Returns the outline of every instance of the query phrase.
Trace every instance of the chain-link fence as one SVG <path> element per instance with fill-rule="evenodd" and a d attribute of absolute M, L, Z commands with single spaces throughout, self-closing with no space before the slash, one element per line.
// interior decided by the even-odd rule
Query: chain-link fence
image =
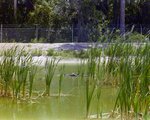
<path fill-rule="evenodd" d="M 113 40 L 117 39 L 117 38 L 120 34 L 119 26 L 113 25 L 108 25 L 104 27 L 95 26 L 77 28 L 76 25 L 70 25 L 64 26 L 60 28 L 49 28 L 45 25 L 41 26 L 37 25 L 19 25 L 1 24 L 0 33 L 1 42 L 5 43 L 8 42 L 21 42 L 25 43 L 32 42 L 53 43 L 71 42 L 94 42 L 98 41 L 103 42 L 110 42 Z M 137 40 L 142 38 L 142 36 L 148 33 L 149 29 L 149 27 L 147 28 L 142 27 L 142 25 L 135 25 L 135 26 L 132 32 L 133 33 L 129 35 L 131 36 L 138 35 Z M 128 32 L 132 30 L 133 25 L 126 25 L 126 32 Z"/>

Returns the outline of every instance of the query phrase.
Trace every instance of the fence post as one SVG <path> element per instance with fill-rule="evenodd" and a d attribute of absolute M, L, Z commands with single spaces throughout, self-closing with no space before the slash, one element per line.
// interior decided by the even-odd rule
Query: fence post
<path fill-rule="evenodd" d="M 73 42 L 73 23 L 72 25 L 72 44 Z"/>
<path fill-rule="evenodd" d="M 38 41 L 38 25 L 36 23 L 36 41 Z"/>
<path fill-rule="evenodd" d="M 1 23 L 1 44 L 2 42 L 2 27 L 3 25 Z"/>

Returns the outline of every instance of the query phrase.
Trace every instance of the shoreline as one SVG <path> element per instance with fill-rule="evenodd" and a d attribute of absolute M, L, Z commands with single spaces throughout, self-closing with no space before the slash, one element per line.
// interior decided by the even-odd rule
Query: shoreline
<path fill-rule="evenodd" d="M 85 50 L 89 48 L 93 45 L 94 48 L 96 43 L 0 43 L 0 50 L 3 49 L 10 49 L 10 48 L 18 46 L 19 49 L 22 49 L 24 46 L 24 49 L 28 51 L 28 50 L 32 50 L 36 49 L 40 50 L 45 51 L 49 49 L 54 49 L 56 51 L 63 51 L 61 50 L 66 51 L 70 50 L 81 51 L 82 49 L 86 49 Z M 96 46 L 98 47 L 102 47 L 102 45 L 104 44 L 100 43 Z"/>

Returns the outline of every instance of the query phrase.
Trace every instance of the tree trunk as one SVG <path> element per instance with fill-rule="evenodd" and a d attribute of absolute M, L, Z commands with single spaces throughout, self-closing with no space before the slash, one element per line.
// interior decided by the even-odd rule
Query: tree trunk
<path fill-rule="evenodd" d="M 17 0 L 14 0 L 14 14 L 15 22 L 17 22 Z"/>
<path fill-rule="evenodd" d="M 121 35 L 124 35 L 125 33 L 125 0 L 120 0 L 120 31 Z"/>
<path fill-rule="evenodd" d="M 82 19 L 80 14 L 78 17 L 78 42 L 81 42 L 82 40 L 82 32 L 81 25 Z"/>
<path fill-rule="evenodd" d="M 117 10 L 117 2 L 118 1 L 114 0 L 113 5 L 113 27 L 117 28 L 117 12 L 116 14 Z"/>
<path fill-rule="evenodd" d="M 33 1 L 32 3 L 33 0 L 26 0 L 26 5 L 27 9 L 26 12 L 28 13 L 32 11 L 33 9 L 33 4 L 32 6 Z"/>

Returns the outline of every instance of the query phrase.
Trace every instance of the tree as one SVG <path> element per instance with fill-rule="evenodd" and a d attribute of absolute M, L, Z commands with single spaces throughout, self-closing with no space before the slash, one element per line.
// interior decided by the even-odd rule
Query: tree
<path fill-rule="evenodd" d="M 16 23 L 17 21 L 17 0 L 14 0 L 14 16 Z"/>
<path fill-rule="evenodd" d="M 120 31 L 121 35 L 124 35 L 125 33 L 125 0 L 120 0 Z"/>
<path fill-rule="evenodd" d="M 30 15 L 30 23 L 43 24 L 47 24 L 49 28 L 50 27 L 58 27 L 62 22 L 64 18 L 65 20 L 65 15 L 63 11 L 63 6 L 64 2 L 63 4 L 62 0 L 41 0 L 36 2 L 36 6 L 34 6 L 34 11 L 29 13 Z M 54 26 L 55 25 L 57 26 Z"/>
<path fill-rule="evenodd" d="M 107 12 L 108 14 L 108 9 L 106 5 L 107 1 L 107 0 L 102 1 L 94 0 L 72 0 L 68 2 L 70 3 L 69 10 L 69 14 L 71 18 L 73 23 L 74 23 L 77 31 L 78 38 L 78 42 L 88 41 L 89 40 L 93 40 L 90 36 L 89 38 L 89 33 L 91 34 L 94 30 L 95 32 L 98 27 L 98 24 L 103 24 L 104 21 L 107 15 L 108 18 Z M 107 13 L 106 14 L 105 16 L 103 12 Z"/>

